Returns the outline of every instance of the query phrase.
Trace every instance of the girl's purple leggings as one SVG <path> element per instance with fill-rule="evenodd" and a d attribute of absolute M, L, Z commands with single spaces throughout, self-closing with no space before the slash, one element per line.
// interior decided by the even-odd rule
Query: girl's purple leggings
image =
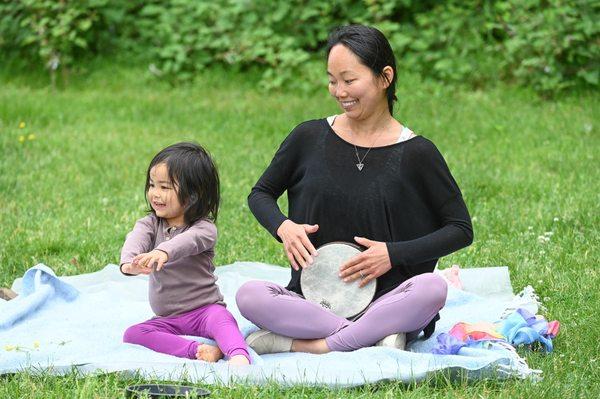
<path fill-rule="evenodd" d="M 236 301 L 241 314 L 261 328 L 269 330 L 279 334 L 297 339 L 318 339 L 325 338 L 328 348 L 333 351 L 350 351 L 365 347 L 371 346 L 381 339 L 389 335 L 402 332 L 407 333 L 408 340 L 415 339 L 418 335 L 444 306 L 447 294 L 447 283 L 439 276 L 432 273 L 425 273 L 407 280 L 394 289 L 371 303 L 364 314 L 354 322 L 338 316 L 318 305 L 308 301 L 298 294 L 273 283 L 262 281 L 251 281 L 244 284 L 237 292 Z"/>
<path fill-rule="evenodd" d="M 141 345 L 158 352 L 164 353 L 179 357 L 195 359 L 199 342 L 181 337 L 181 335 L 199 336 L 214 339 L 225 356 L 243 355 L 251 362 L 245 341 L 232 314 L 221 304 L 210 304 L 180 315 L 167 317 L 156 317 L 139 324 L 133 325 L 126 330 L 123 338 L 124 342 Z"/>

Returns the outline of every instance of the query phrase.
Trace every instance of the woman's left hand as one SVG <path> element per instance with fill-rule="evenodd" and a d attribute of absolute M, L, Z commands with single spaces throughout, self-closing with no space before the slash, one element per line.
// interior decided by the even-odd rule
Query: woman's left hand
<path fill-rule="evenodd" d="M 389 256 L 388 250 L 385 242 L 374 241 L 360 237 L 355 237 L 355 241 L 368 249 L 355 256 L 340 267 L 340 277 L 346 282 L 350 282 L 361 278 L 360 288 L 366 285 L 371 281 L 384 274 L 391 269 L 392 265 Z"/>

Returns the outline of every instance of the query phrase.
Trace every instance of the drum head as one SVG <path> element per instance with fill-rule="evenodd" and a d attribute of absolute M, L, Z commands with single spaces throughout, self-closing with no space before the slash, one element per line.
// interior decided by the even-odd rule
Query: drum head
<path fill-rule="evenodd" d="M 318 255 L 313 258 L 314 262 L 311 266 L 303 269 L 300 281 L 303 294 L 306 299 L 328 309 L 337 315 L 346 318 L 351 318 L 362 312 L 371 302 L 375 294 L 376 286 L 376 281 L 372 280 L 365 287 L 359 288 L 360 279 L 347 283 L 339 277 L 339 269 L 343 263 L 361 252 L 356 245 L 347 243 L 336 242 L 323 245 L 317 249 Z"/>

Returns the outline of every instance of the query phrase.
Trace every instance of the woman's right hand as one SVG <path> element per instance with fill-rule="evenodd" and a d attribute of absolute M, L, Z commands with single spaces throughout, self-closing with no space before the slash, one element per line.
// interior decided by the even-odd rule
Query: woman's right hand
<path fill-rule="evenodd" d="M 297 271 L 300 267 L 304 268 L 313 263 L 313 256 L 317 256 L 316 250 L 309 239 L 307 235 L 317 232 L 319 225 L 297 224 L 288 219 L 281 224 L 277 230 L 277 234 L 283 243 L 285 252 L 292 266 Z"/>

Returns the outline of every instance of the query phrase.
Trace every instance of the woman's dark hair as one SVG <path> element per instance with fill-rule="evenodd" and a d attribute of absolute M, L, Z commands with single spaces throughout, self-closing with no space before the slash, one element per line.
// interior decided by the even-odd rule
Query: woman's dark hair
<path fill-rule="evenodd" d="M 330 33 L 327 45 L 327 59 L 329 56 L 330 52 L 333 47 L 339 44 L 343 45 L 351 51 L 358 57 L 362 64 L 370 68 L 374 75 L 387 80 L 387 78 L 383 72 L 384 67 L 389 66 L 393 69 L 393 77 L 386 91 L 388 106 L 390 114 L 393 114 L 393 107 L 394 103 L 397 99 L 395 92 L 397 77 L 396 62 L 394 54 L 389 42 L 383 34 L 375 28 L 362 25 L 349 25 L 347 26 L 340 26 Z"/>
<path fill-rule="evenodd" d="M 152 160 L 147 171 L 145 189 L 145 193 L 149 191 L 151 169 L 158 164 L 165 163 L 167 167 L 169 176 L 176 190 L 179 201 L 184 208 L 184 221 L 188 226 L 203 218 L 209 218 L 216 222 L 220 199 L 220 184 L 217 169 L 208 152 L 198 144 L 190 142 L 181 142 L 167 147 L 159 152 Z M 149 212 L 155 212 L 149 204 Z"/>

